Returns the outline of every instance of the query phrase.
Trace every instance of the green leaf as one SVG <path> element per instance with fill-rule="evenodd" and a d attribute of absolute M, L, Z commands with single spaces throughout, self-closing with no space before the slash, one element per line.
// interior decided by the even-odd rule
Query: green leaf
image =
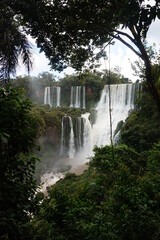
<path fill-rule="evenodd" d="M 4 133 L 0 133 L 0 138 L 3 143 L 7 144 L 8 143 L 8 139 L 10 136 L 8 134 Z"/>
<path fill-rule="evenodd" d="M 157 16 L 160 20 L 160 9 L 158 9 L 157 12 Z"/>

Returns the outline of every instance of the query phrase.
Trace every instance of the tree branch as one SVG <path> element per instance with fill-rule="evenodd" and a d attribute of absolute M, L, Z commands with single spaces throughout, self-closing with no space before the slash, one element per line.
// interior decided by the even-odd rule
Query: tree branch
<path fill-rule="evenodd" d="M 114 30 L 114 33 L 115 31 L 118 35 L 122 35 L 126 37 L 132 42 L 135 44 L 136 44 L 136 41 L 128 34 L 124 32 L 118 30 Z"/>
<path fill-rule="evenodd" d="M 118 30 L 112 29 L 110 29 L 108 33 L 107 31 L 106 34 L 112 37 L 112 38 L 107 45 L 111 43 L 110 42 L 114 39 L 117 39 L 118 40 L 128 47 L 130 49 L 139 57 L 142 59 L 143 59 L 142 56 L 142 54 L 137 51 L 133 46 L 125 41 L 120 35 L 127 37 L 135 46 L 137 46 L 138 49 L 137 43 L 137 39 L 135 37 L 135 39 L 133 38 L 128 34 L 124 32 Z M 118 34 L 114 34 L 115 31 Z M 129 29 L 131 32 L 133 34 L 130 28 Z"/>
<path fill-rule="evenodd" d="M 133 47 L 118 35 L 113 35 L 115 39 L 119 40 L 121 42 L 134 52 L 136 55 L 142 59 L 143 59 L 141 54 L 136 50 L 133 48 L 135 47 Z"/>

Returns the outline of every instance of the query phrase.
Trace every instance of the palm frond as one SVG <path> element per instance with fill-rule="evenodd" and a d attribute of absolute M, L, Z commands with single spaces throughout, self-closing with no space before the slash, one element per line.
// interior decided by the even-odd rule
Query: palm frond
<path fill-rule="evenodd" d="M 12 15 L 12 20 L 7 21 L 9 20 L 5 16 L 1 16 L 1 12 L 0 14 L 1 19 L 0 24 L 0 80 L 2 83 L 5 82 L 9 81 L 9 80 L 11 76 L 15 76 L 16 72 L 16 69 L 19 63 L 19 57 L 21 57 L 23 63 L 27 69 L 28 73 L 29 73 L 32 67 L 32 56 L 31 47 L 26 36 L 20 29 L 16 21 Z M 5 15 L 4 12 L 3 15 Z"/>

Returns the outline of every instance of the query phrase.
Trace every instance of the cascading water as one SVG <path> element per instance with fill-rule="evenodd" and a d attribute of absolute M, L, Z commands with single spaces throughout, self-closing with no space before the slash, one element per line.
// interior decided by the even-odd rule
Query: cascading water
<path fill-rule="evenodd" d="M 59 87 L 57 87 L 57 102 L 56 106 L 59 107 L 60 107 L 60 102 L 61 92 L 61 88 Z"/>
<path fill-rule="evenodd" d="M 60 100 L 61 88 L 56 86 L 54 86 L 52 91 L 53 99 L 53 106 L 56 107 L 60 107 Z"/>
<path fill-rule="evenodd" d="M 61 143 L 60 156 L 63 156 L 64 148 L 65 144 L 64 140 L 65 142 L 64 133 L 64 117 L 62 118 L 61 127 Z"/>
<path fill-rule="evenodd" d="M 62 157 L 67 155 L 68 156 L 69 143 L 70 129 L 69 118 L 66 114 L 62 119 L 61 128 L 61 154 L 60 154 Z"/>
<path fill-rule="evenodd" d="M 81 86 L 76 86 L 76 90 L 75 101 L 75 106 L 74 104 L 75 108 L 80 108 L 81 106 Z"/>
<path fill-rule="evenodd" d="M 73 125 L 72 118 L 69 116 L 65 115 L 62 119 L 61 136 L 61 156 L 70 157 L 68 158 L 73 158 L 75 153 L 75 147 L 74 136 Z"/>
<path fill-rule="evenodd" d="M 74 107 L 73 102 L 73 100 L 74 96 L 73 98 L 74 91 L 74 87 L 71 87 L 71 91 L 70 100 L 70 107 Z"/>
<path fill-rule="evenodd" d="M 77 117 L 76 120 L 76 136 L 75 141 L 76 139 L 76 146 L 78 147 L 75 147 L 79 150 L 82 146 L 83 142 L 83 133 L 82 118 L 81 117 Z"/>
<path fill-rule="evenodd" d="M 72 119 L 69 115 L 70 132 L 69 143 L 69 158 L 73 158 L 75 153 L 75 146 L 74 139 L 73 124 Z"/>
<path fill-rule="evenodd" d="M 48 104 L 51 107 L 60 107 L 60 102 L 61 92 L 61 88 L 56 86 L 52 86 L 54 87 L 45 87 L 44 98 L 44 104 Z"/>
<path fill-rule="evenodd" d="M 92 151 L 95 144 L 100 147 L 102 145 L 110 145 L 110 130 L 109 107 L 109 90 L 107 84 L 103 89 L 100 100 L 97 105 L 96 110 L 96 118 L 95 122 L 92 127 L 89 119 L 90 113 L 86 113 L 82 115 L 76 119 L 75 134 L 73 128 L 73 123 L 71 117 L 66 115 L 62 118 L 61 141 L 61 158 L 65 159 L 65 163 L 72 165 L 73 168 L 82 164 L 86 163 L 88 157 L 92 157 L 93 153 Z M 119 84 L 117 85 L 110 85 L 111 101 L 112 125 L 113 134 L 114 133 L 118 123 L 122 123 L 128 117 L 130 109 L 134 108 L 135 95 L 135 91 L 139 90 L 136 84 Z M 73 93 L 75 89 L 71 88 L 71 106 L 74 106 L 74 99 L 76 99 Z M 79 99 L 78 90 L 74 92 L 77 93 L 77 104 L 78 106 Z M 115 137 L 115 143 L 119 136 L 119 131 Z M 66 158 L 70 159 L 68 162 Z M 83 103 L 82 107 L 85 105 Z"/>
<path fill-rule="evenodd" d="M 79 108 L 85 108 L 85 86 L 81 87 L 83 86 L 72 86 L 71 88 L 70 103 L 70 107 Z"/>
<path fill-rule="evenodd" d="M 112 125 L 113 134 L 117 126 L 118 122 L 123 121 L 128 117 L 129 111 L 129 110 L 134 108 L 135 85 L 135 84 L 116 84 L 114 85 L 110 85 L 111 97 L 111 103 Z M 110 129 L 109 108 L 109 88 L 107 84 L 103 89 L 100 100 L 96 108 L 97 114 L 96 121 L 94 125 L 93 126 L 93 144 L 98 146 L 105 145 L 110 145 Z"/>
<path fill-rule="evenodd" d="M 82 113 L 81 117 L 83 120 L 83 147 L 82 151 L 83 150 L 85 155 L 89 157 L 90 155 L 91 157 L 93 145 L 93 133 L 91 124 L 89 119 L 90 113 L 87 112 L 83 114 Z"/>
<path fill-rule="evenodd" d="M 44 104 L 48 104 L 51 108 L 52 107 L 51 94 L 51 88 L 49 87 L 45 87 L 44 96 Z"/>
<path fill-rule="evenodd" d="M 74 137 L 72 119 L 68 116 L 68 123 L 70 130 L 68 133 L 67 137 L 69 137 L 69 141 L 68 146 L 69 152 L 68 154 L 70 158 L 73 158 L 75 151 L 80 151 L 83 157 L 91 156 L 94 145 L 101 146 L 106 145 L 110 145 L 110 129 L 109 106 L 109 87 L 110 86 L 106 85 L 103 90 L 99 101 L 96 108 L 96 118 L 95 122 L 92 127 L 89 119 L 90 113 L 86 113 L 82 115 L 76 119 L 75 135 Z M 111 97 L 111 103 L 112 125 L 112 132 L 114 133 L 118 123 L 124 121 L 128 116 L 130 109 L 134 108 L 135 93 L 137 84 L 116 84 L 114 85 L 110 85 Z M 119 133 L 117 133 L 114 139 L 115 144 L 119 137 Z M 67 131 L 63 129 L 63 132 Z M 75 137 L 75 142 L 73 141 Z"/>

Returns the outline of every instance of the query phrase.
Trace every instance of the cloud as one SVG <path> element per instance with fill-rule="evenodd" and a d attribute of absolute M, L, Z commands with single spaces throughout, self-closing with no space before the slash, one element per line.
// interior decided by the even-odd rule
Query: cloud
<path fill-rule="evenodd" d="M 69 67 L 62 72 L 60 73 L 56 71 L 52 70 L 49 64 L 49 60 L 48 60 L 43 52 L 40 53 L 40 49 L 36 47 L 36 43 L 35 39 L 34 39 L 29 35 L 28 34 L 28 39 L 32 48 L 33 56 L 32 54 L 33 63 L 33 67 L 31 71 L 30 70 L 30 75 L 33 76 L 38 76 L 39 73 L 46 72 L 46 71 L 52 73 L 55 77 L 59 78 L 60 77 L 64 77 L 65 74 L 70 74 L 74 73 L 74 71 L 73 69 Z M 19 65 L 17 68 L 16 74 L 17 76 L 22 75 L 20 76 L 27 75 L 28 75 L 28 73 L 23 64 L 21 59 L 19 59 Z"/>
<path fill-rule="evenodd" d="M 126 77 L 127 77 L 133 81 L 137 80 L 137 78 L 138 77 L 134 76 L 134 73 L 131 67 L 131 62 L 134 62 L 139 59 L 138 58 L 130 49 L 126 47 L 120 42 L 116 41 L 115 44 L 110 46 L 110 55 L 109 53 L 109 48 L 107 49 L 106 50 L 108 58 L 110 56 L 110 57 L 105 63 L 103 59 L 101 62 L 101 65 L 100 69 L 106 69 L 106 67 L 109 71 L 109 64 L 112 71 L 115 67 L 119 67 L 121 71 L 120 73 Z"/>
<path fill-rule="evenodd" d="M 149 45 L 153 45 L 153 43 L 157 43 L 156 44 L 159 48 L 160 40 L 160 36 L 159 32 L 160 26 L 160 19 L 159 21 L 156 17 L 156 19 L 152 24 L 149 29 L 147 36 L 147 40 Z"/>

